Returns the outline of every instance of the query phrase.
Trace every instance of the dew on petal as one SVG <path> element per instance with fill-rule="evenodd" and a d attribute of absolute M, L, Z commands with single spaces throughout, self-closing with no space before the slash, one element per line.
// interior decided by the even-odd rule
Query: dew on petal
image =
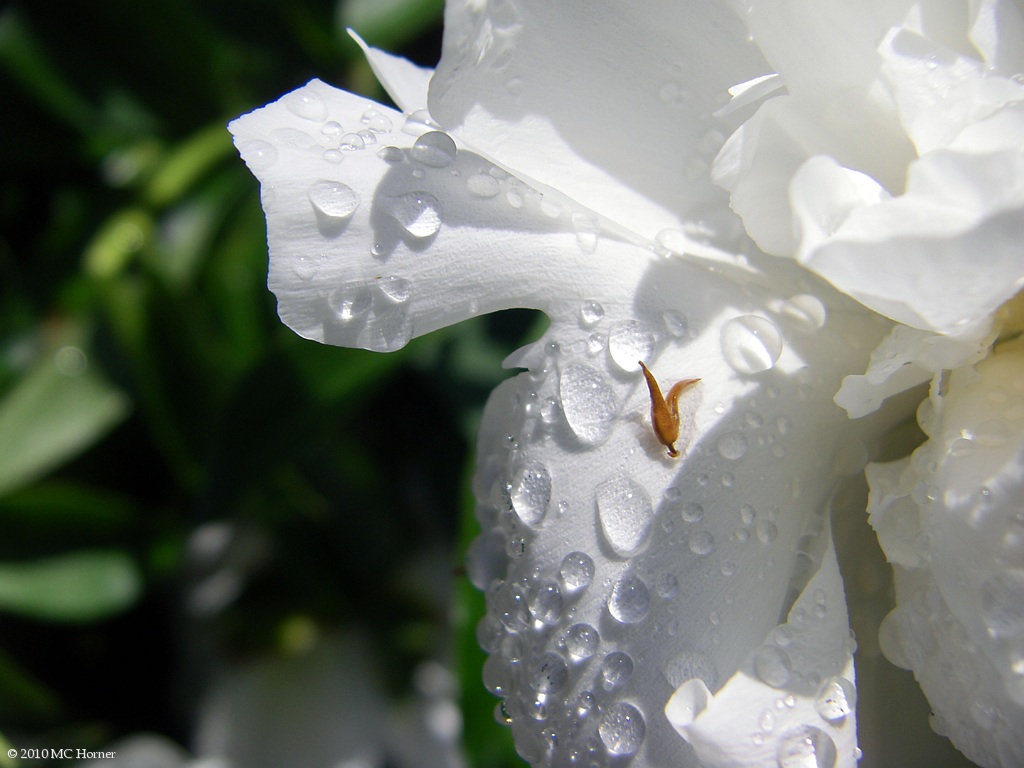
<path fill-rule="evenodd" d="M 547 582 L 540 585 L 531 593 L 528 603 L 530 614 L 534 621 L 546 625 L 556 624 L 561 619 L 562 611 L 562 598 L 560 588 L 553 582 Z"/>
<path fill-rule="evenodd" d="M 320 96 L 308 90 L 300 90 L 290 93 L 282 98 L 287 109 L 295 115 L 308 120 L 321 120 L 325 118 L 327 113 L 326 104 Z"/>
<path fill-rule="evenodd" d="M 825 732 L 813 726 L 803 725 L 790 730 L 781 736 L 778 742 L 776 754 L 779 768 L 833 768 L 837 760 L 837 750 L 832 738 Z"/>
<path fill-rule="evenodd" d="M 616 582 L 609 596 L 607 604 L 609 612 L 616 621 L 625 624 L 632 624 L 640 622 L 647 616 L 650 606 L 650 594 L 647 586 L 639 576 L 626 574 Z"/>
<path fill-rule="evenodd" d="M 615 651 L 606 655 L 602 662 L 601 671 L 602 685 L 607 690 L 612 690 L 625 684 L 632 676 L 634 668 L 634 661 L 627 653 L 620 651 Z"/>
<path fill-rule="evenodd" d="M 534 662 L 530 669 L 529 676 L 529 683 L 532 689 L 540 693 L 548 694 L 557 692 L 564 688 L 569 678 L 568 669 L 566 663 L 557 653 L 547 652 Z"/>
<path fill-rule="evenodd" d="M 434 196 L 424 192 L 413 192 L 390 198 L 386 202 L 386 212 L 398 222 L 409 235 L 417 239 L 423 239 L 433 236 L 439 231 L 441 224 L 440 212 L 441 208 L 440 204 Z"/>
<path fill-rule="evenodd" d="M 713 535 L 709 532 L 705 531 L 700 531 L 688 537 L 688 546 L 693 553 L 699 555 L 707 555 L 713 552 L 715 548 L 715 543 Z"/>
<path fill-rule="evenodd" d="M 602 533 L 614 551 L 621 556 L 627 556 L 637 551 L 647 538 L 653 516 L 651 500 L 644 488 L 627 477 L 617 477 L 602 483 L 597 489 L 596 498 Z"/>
<path fill-rule="evenodd" d="M 404 347 L 412 337 L 413 330 L 412 321 L 404 307 L 398 306 L 375 315 L 373 323 L 367 327 L 365 334 L 360 334 L 360 344 L 371 350 L 381 352 L 390 352 Z"/>
<path fill-rule="evenodd" d="M 666 310 L 662 315 L 662 319 L 666 329 L 670 335 L 676 338 L 681 338 L 689 334 L 689 324 L 686 318 L 678 312 L 673 310 Z"/>
<path fill-rule="evenodd" d="M 660 597 L 667 599 L 671 599 L 675 597 L 678 592 L 678 580 L 674 573 L 666 572 L 658 576 L 655 582 L 655 590 Z"/>
<path fill-rule="evenodd" d="M 339 149 L 350 151 L 357 151 L 365 148 L 365 139 L 357 133 L 347 133 L 340 138 L 339 145 Z"/>
<path fill-rule="evenodd" d="M 837 725 L 843 722 L 847 716 L 855 710 L 856 702 L 856 689 L 850 681 L 841 677 L 829 677 L 822 685 L 815 700 L 815 709 L 822 718 L 833 725 Z"/>
<path fill-rule="evenodd" d="M 778 533 L 777 526 L 772 522 L 768 520 L 759 520 L 755 527 L 757 537 L 762 544 L 770 544 L 775 541 Z"/>
<path fill-rule="evenodd" d="M 254 171 L 266 169 L 272 166 L 278 159 L 278 151 L 271 143 L 261 140 L 251 140 L 240 143 L 238 147 L 240 154 L 250 169 Z"/>
<path fill-rule="evenodd" d="M 993 637 L 1005 637 L 1017 634 L 1024 630 L 1024 569 L 1010 568 L 990 577 L 983 582 L 981 588 L 981 617 L 988 632 Z"/>
<path fill-rule="evenodd" d="M 407 115 L 401 129 L 403 133 L 413 136 L 419 136 L 426 132 L 435 130 L 438 127 L 431 118 L 428 109 L 419 109 Z"/>
<path fill-rule="evenodd" d="M 567 630 L 565 638 L 565 646 L 567 651 L 573 659 L 584 660 L 593 656 L 596 651 L 600 641 L 599 632 L 589 624 L 581 623 L 572 626 Z"/>
<path fill-rule="evenodd" d="M 362 121 L 368 126 L 369 130 L 375 133 L 388 133 L 393 129 L 393 125 L 391 119 L 385 115 L 378 113 Z"/>
<path fill-rule="evenodd" d="M 672 253 L 679 255 L 685 254 L 689 245 L 689 240 L 684 233 L 676 229 L 668 228 L 662 230 L 657 234 L 655 239 L 659 246 Z"/>
<path fill-rule="evenodd" d="M 824 305 L 817 297 L 807 294 L 798 294 L 785 301 L 781 307 L 781 312 L 784 317 L 792 322 L 800 331 L 811 332 L 821 329 L 825 324 L 827 317 L 827 311 Z"/>
<path fill-rule="evenodd" d="M 595 252 L 597 248 L 600 231 L 600 225 L 597 219 L 590 215 L 582 213 L 574 213 L 571 218 L 572 223 L 577 243 L 584 253 L 591 254 Z"/>
<path fill-rule="evenodd" d="M 328 297 L 327 303 L 335 319 L 343 323 L 347 323 L 365 316 L 372 304 L 372 297 L 367 287 L 361 282 L 344 283 L 333 291 Z"/>
<path fill-rule="evenodd" d="M 410 298 L 412 290 L 412 285 L 409 280 L 397 276 L 389 275 L 381 278 L 376 284 L 383 295 L 392 303 L 399 304 L 406 302 Z"/>
<path fill-rule="evenodd" d="M 439 131 L 430 131 L 419 136 L 410 150 L 410 157 L 418 163 L 435 168 L 441 168 L 450 166 L 456 160 L 457 150 L 454 140 L 446 133 Z"/>
<path fill-rule="evenodd" d="M 594 445 L 605 439 L 611 430 L 618 408 L 613 390 L 602 375 L 590 366 L 578 364 L 569 364 L 562 371 L 559 384 L 559 396 L 563 413 L 570 428 L 580 441 L 589 445 Z"/>
<path fill-rule="evenodd" d="M 560 568 L 561 578 L 569 590 L 578 590 L 589 586 L 595 573 L 595 566 L 592 558 L 584 552 L 575 551 L 569 553 L 563 558 Z"/>
<path fill-rule="evenodd" d="M 324 161 L 333 164 L 338 164 L 344 161 L 344 155 L 339 149 L 328 149 L 323 152 L 323 157 Z"/>
<path fill-rule="evenodd" d="M 404 161 L 405 157 L 403 150 L 398 147 L 392 146 L 385 146 L 378 151 L 377 155 L 379 158 L 392 165 L 400 163 Z"/>
<path fill-rule="evenodd" d="M 790 679 L 792 664 L 790 658 L 786 652 L 774 646 L 767 645 L 761 647 L 755 652 L 753 661 L 754 671 L 758 678 L 769 686 L 780 688 L 786 685 Z"/>
<path fill-rule="evenodd" d="M 782 352 L 783 346 L 783 338 L 777 327 L 768 319 L 753 315 L 744 315 L 730 320 L 722 326 L 720 342 L 723 355 L 730 366 L 739 373 L 747 375 L 769 370 L 774 366 Z"/>
<path fill-rule="evenodd" d="M 748 445 L 746 437 L 738 432 L 730 432 L 722 436 L 717 443 L 717 448 L 719 455 L 728 460 L 736 460 L 742 457 L 746 452 Z"/>
<path fill-rule="evenodd" d="M 520 470 L 513 485 L 511 493 L 511 500 L 513 508 L 525 525 L 532 526 L 539 524 L 546 515 L 551 497 L 551 477 L 545 466 L 538 463 L 533 463 Z"/>
<path fill-rule="evenodd" d="M 342 222 L 351 217 L 360 204 L 358 194 L 350 187 L 340 182 L 328 180 L 318 180 L 309 187 L 308 196 L 310 202 L 317 214 L 333 221 Z"/>
<path fill-rule="evenodd" d="M 646 730 L 643 718 L 639 710 L 630 704 L 620 702 L 608 708 L 603 715 L 598 730 L 601 739 L 610 754 L 627 756 L 635 754 L 639 750 L 644 738 Z"/>
<path fill-rule="evenodd" d="M 704 517 L 704 509 L 701 504 L 694 502 L 689 502 L 682 507 L 681 514 L 683 521 L 689 523 L 697 523 L 702 521 Z"/>
<path fill-rule="evenodd" d="M 474 195 L 481 198 L 492 198 L 499 194 L 500 190 L 500 182 L 488 173 L 478 173 L 466 177 L 466 186 L 469 192 Z"/>
<path fill-rule="evenodd" d="M 635 320 L 619 321 L 610 330 L 608 340 L 608 349 L 614 363 L 624 371 L 634 371 L 639 370 L 638 360 L 650 360 L 654 347 L 654 336 L 644 324 Z"/>
<path fill-rule="evenodd" d="M 599 322 L 604 317 L 604 308 L 600 303 L 594 300 L 587 300 L 582 303 L 580 311 L 580 319 L 585 326 L 592 326 Z"/>

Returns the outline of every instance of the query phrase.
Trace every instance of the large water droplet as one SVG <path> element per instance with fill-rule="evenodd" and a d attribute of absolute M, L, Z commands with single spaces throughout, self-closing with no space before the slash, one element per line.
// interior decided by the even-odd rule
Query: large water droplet
<path fill-rule="evenodd" d="M 597 488 L 596 497 L 601 528 L 605 538 L 617 554 L 624 557 L 634 553 L 644 542 L 648 535 L 653 515 L 651 500 L 645 489 L 627 477 L 617 477 L 603 483 Z"/>
<path fill-rule="evenodd" d="M 551 478 L 547 468 L 538 463 L 533 463 L 520 470 L 513 485 L 511 500 L 514 509 L 521 520 L 528 526 L 534 526 L 541 522 L 546 514 L 549 505 L 551 494 Z"/>
<path fill-rule="evenodd" d="M 323 120 L 327 114 L 326 104 L 320 96 L 308 90 L 300 90 L 288 94 L 282 98 L 288 110 L 299 117 L 310 120 Z"/>
<path fill-rule="evenodd" d="M 563 558 L 560 568 L 560 575 L 563 581 L 570 590 L 577 590 L 589 586 L 595 573 L 595 566 L 592 558 L 584 552 L 575 551 L 568 554 Z"/>
<path fill-rule="evenodd" d="M 470 193 L 478 197 L 485 198 L 491 198 L 496 196 L 500 191 L 500 182 L 488 173 L 477 173 L 466 178 L 466 186 Z"/>
<path fill-rule="evenodd" d="M 788 731 L 779 739 L 776 754 L 779 768 L 834 768 L 837 758 L 837 752 L 834 742 L 828 734 L 814 726 L 803 725 Z"/>
<path fill-rule="evenodd" d="M 398 304 L 404 303 L 411 297 L 412 285 L 409 280 L 397 276 L 389 275 L 379 279 L 376 284 L 383 296 L 393 303 Z"/>
<path fill-rule="evenodd" d="M 856 689 L 850 681 L 841 677 L 830 677 L 823 684 L 819 691 L 815 701 L 815 709 L 822 718 L 833 725 L 841 724 L 849 714 L 855 710 L 856 702 Z"/>
<path fill-rule="evenodd" d="M 565 644 L 567 652 L 576 660 L 584 660 L 593 656 L 596 651 L 600 641 L 599 632 L 589 624 L 581 623 L 571 626 L 565 635 Z"/>
<path fill-rule="evenodd" d="M 566 663 L 557 653 L 547 652 L 534 662 L 530 669 L 529 678 L 529 684 L 536 692 L 546 694 L 559 692 L 566 684 L 569 676 Z"/>
<path fill-rule="evenodd" d="M 643 323 L 635 320 L 627 320 L 615 324 L 610 331 L 608 339 L 608 349 L 614 363 L 624 371 L 634 371 L 639 370 L 638 360 L 650 361 L 654 346 L 654 336 Z"/>
<path fill-rule="evenodd" d="M 742 374 L 752 374 L 767 370 L 773 367 L 781 354 L 783 347 L 783 338 L 777 327 L 768 319 L 753 315 L 746 315 L 731 319 L 723 325 L 720 340 L 722 352 L 727 362 L 733 369 Z"/>
<path fill-rule="evenodd" d="M 634 668 L 633 660 L 627 653 L 620 651 L 615 651 L 606 655 L 602 662 L 601 671 L 602 685 L 607 690 L 612 690 L 623 685 L 631 678 Z"/>
<path fill-rule="evenodd" d="M 420 240 L 433 236 L 439 231 L 441 224 L 440 212 L 441 208 L 440 204 L 434 196 L 424 192 L 413 192 L 390 198 L 386 204 L 387 213 L 395 219 L 409 235 Z"/>
<path fill-rule="evenodd" d="M 985 580 L 981 588 L 981 615 L 986 628 L 992 637 L 1003 637 L 1016 634 L 1024 630 L 1024 569 L 1007 569 Z"/>
<path fill-rule="evenodd" d="M 333 291 L 328 298 L 328 306 L 337 320 L 343 323 L 348 323 L 364 316 L 372 306 L 372 296 L 363 282 L 352 282 L 343 284 Z"/>
<path fill-rule="evenodd" d="M 632 624 L 640 622 L 647 616 L 650 605 L 650 595 L 647 585 L 637 576 L 627 574 L 620 578 L 614 586 L 609 596 L 607 605 L 610 615 L 622 624 Z"/>
<path fill-rule="evenodd" d="M 324 180 L 318 180 L 309 187 L 308 196 L 310 202 L 318 216 L 322 216 L 333 222 L 342 222 L 350 218 L 359 206 L 360 202 L 358 194 L 350 187 L 338 181 Z"/>
<path fill-rule="evenodd" d="M 528 602 L 529 611 L 534 621 L 547 625 L 555 624 L 560 620 L 562 611 L 562 596 L 558 585 L 553 582 L 547 582 L 538 586 L 532 593 Z"/>
<path fill-rule="evenodd" d="M 629 704 L 620 702 L 608 708 L 603 715 L 598 730 L 601 739 L 610 754 L 617 755 L 633 755 L 639 750 L 645 735 L 645 724 L 639 709 Z"/>
<path fill-rule="evenodd" d="M 430 167 L 441 168 L 450 166 L 456 160 L 457 150 L 454 140 L 447 134 L 440 131 L 431 131 L 419 136 L 410 151 L 410 155 L 413 160 Z"/>
<path fill-rule="evenodd" d="M 792 664 L 788 655 L 783 650 L 771 645 L 761 646 L 755 654 L 753 661 L 755 674 L 766 684 L 775 688 L 781 688 L 789 682 Z"/>
<path fill-rule="evenodd" d="M 559 384 L 559 395 L 563 412 L 567 422 L 578 439 L 585 444 L 594 445 L 605 439 L 611 430 L 618 408 L 614 393 L 602 375 L 592 367 L 579 364 L 569 364 L 562 371 Z"/>
<path fill-rule="evenodd" d="M 781 309 L 782 315 L 791 321 L 801 330 L 807 332 L 813 332 L 823 327 L 827 318 L 827 311 L 824 305 L 817 297 L 807 294 L 799 294 L 792 297 L 782 304 Z"/>
<path fill-rule="evenodd" d="M 373 321 L 359 337 L 360 345 L 373 351 L 386 352 L 394 351 L 404 346 L 411 339 L 413 331 L 412 322 L 404 307 L 399 306 L 376 314 Z"/>

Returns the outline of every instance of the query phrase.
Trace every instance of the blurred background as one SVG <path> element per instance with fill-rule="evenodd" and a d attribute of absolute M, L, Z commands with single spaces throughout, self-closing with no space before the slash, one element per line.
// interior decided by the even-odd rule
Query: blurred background
<path fill-rule="evenodd" d="M 6 757 L 8 749 L 117 750 L 116 759 L 94 765 L 352 768 L 515 764 L 508 731 L 495 723 L 494 700 L 479 683 L 483 658 L 472 633 L 483 602 L 458 569 L 474 525 L 468 487 L 473 439 L 484 399 L 503 376 L 501 358 L 536 333 L 536 315 L 508 312 L 433 334 L 390 356 L 323 346 L 299 339 L 279 322 L 266 282 L 266 241 L 257 183 L 238 159 L 224 125 L 314 77 L 388 103 L 345 28 L 355 27 L 368 42 L 433 67 L 440 52 L 442 0 L 303 0 L 239 3 L 191 0 L 79 3 L 33 0 L 0 11 L 0 767 L 28 763 Z"/>

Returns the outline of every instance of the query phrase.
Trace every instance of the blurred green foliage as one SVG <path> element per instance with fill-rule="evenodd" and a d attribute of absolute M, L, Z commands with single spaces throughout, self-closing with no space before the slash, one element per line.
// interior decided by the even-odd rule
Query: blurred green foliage
<path fill-rule="evenodd" d="M 509 765 L 508 733 L 493 722 L 494 699 L 483 690 L 473 628 L 483 600 L 458 574 L 456 563 L 474 527 L 466 488 L 473 435 L 485 395 L 504 376 L 499 361 L 529 333 L 534 315 L 509 313 L 433 334 L 390 356 L 321 346 L 297 338 L 279 322 L 266 283 L 265 227 L 254 181 L 233 151 L 225 123 L 314 77 L 384 100 L 344 26 L 355 25 L 368 41 L 432 66 L 439 55 L 441 0 L 297 0 L 240 4 L 191 0 L 81 3 L 34 0 L 0 9 L 0 412 L 0 742 L 31 748 L 69 742 L 93 750 L 124 734 L 148 729 L 188 743 L 195 701 L 171 683 L 188 662 L 190 640 L 199 632 L 217 660 L 286 646 L 296 619 L 321 631 L 356 625 L 374 638 L 393 695 L 404 696 L 414 664 L 457 648 L 469 754 L 474 765 Z M 203 589 L 211 575 L 230 568 L 241 578 L 237 590 L 213 600 Z M 410 574 L 430 560 L 443 562 L 449 583 L 439 591 Z M 233 555 L 246 537 L 260 542 L 248 560 Z"/>

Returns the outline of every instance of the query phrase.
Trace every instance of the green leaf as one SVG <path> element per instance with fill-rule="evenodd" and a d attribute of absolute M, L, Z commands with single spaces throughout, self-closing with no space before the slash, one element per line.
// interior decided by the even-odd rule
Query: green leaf
<path fill-rule="evenodd" d="M 38 619 L 59 622 L 88 622 L 98 620 L 127 609 L 135 602 L 141 591 L 141 577 L 132 559 L 120 551 L 83 551 L 22 563 L 0 563 L 0 609 Z"/>
<path fill-rule="evenodd" d="M 65 346 L 25 376 L 0 403 L 0 494 L 5 494 L 29 483 L 88 447 L 124 418 L 128 411 L 128 400 L 122 393 L 88 366 L 88 359 L 78 347 Z"/>

